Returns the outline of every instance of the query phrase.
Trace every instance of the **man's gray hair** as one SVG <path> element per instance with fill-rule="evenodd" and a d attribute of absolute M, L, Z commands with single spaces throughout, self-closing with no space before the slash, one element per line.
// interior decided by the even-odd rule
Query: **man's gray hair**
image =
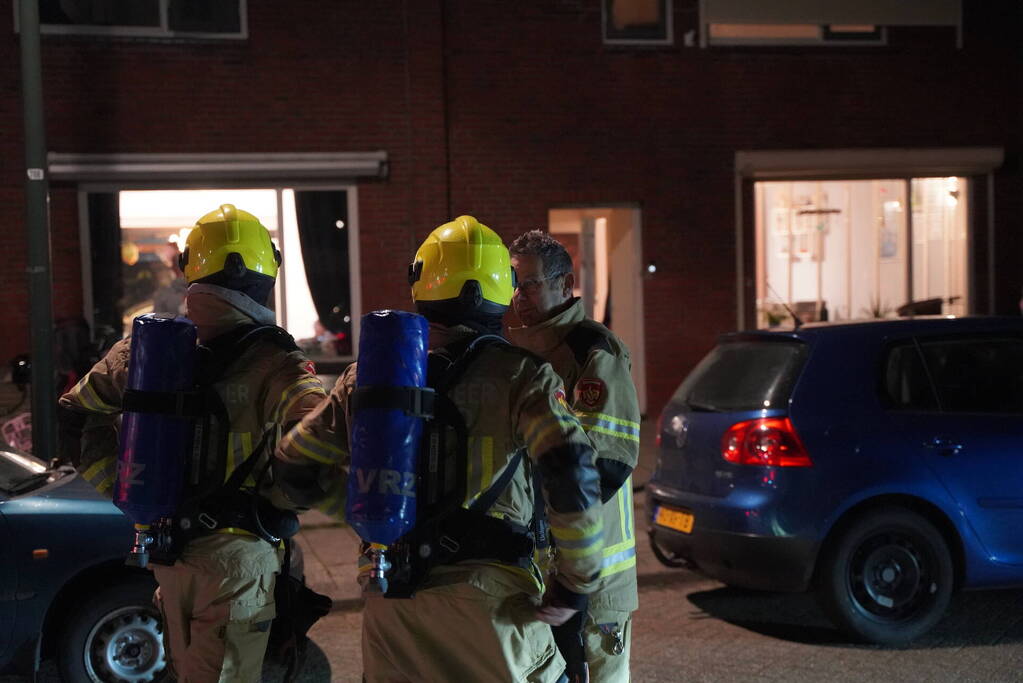
<path fill-rule="evenodd" d="M 513 241 L 509 249 L 511 256 L 527 255 L 538 256 L 542 261 L 544 278 L 551 279 L 572 272 L 573 268 L 571 257 L 563 245 L 544 231 L 536 229 L 526 232 Z"/>

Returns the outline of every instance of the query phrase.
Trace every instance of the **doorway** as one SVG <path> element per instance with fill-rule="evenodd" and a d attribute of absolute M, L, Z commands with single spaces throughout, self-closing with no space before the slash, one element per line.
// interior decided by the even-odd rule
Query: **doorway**
<path fill-rule="evenodd" d="M 632 365 L 632 378 L 637 391 L 641 413 L 646 414 L 645 354 L 641 219 L 640 209 L 629 206 L 594 207 L 551 209 L 548 216 L 550 234 L 565 246 L 572 259 L 576 276 L 576 296 L 581 298 L 587 315 L 606 326 L 620 338 L 630 350 Z"/>

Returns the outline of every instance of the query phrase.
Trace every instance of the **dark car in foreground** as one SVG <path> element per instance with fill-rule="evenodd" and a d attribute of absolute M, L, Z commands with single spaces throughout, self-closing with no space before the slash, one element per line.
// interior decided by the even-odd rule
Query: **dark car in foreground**
<path fill-rule="evenodd" d="M 165 669 L 161 622 L 151 600 L 155 585 L 151 572 L 125 567 L 125 558 L 133 540 L 133 525 L 109 500 L 101 496 L 69 467 L 50 468 L 44 461 L 8 447 L 0 445 L 0 670 L 35 671 L 43 658 L 55 657 L 63 680 L 73 683 L 117 681 L 137 682 L 160 680 Z"/>
<path fill-rule="evenodd" d="M 655 553 L 668 564 L 687 564 L 725 583 L 748 588 L 785 591 L 815 590 L 830 618 L 855 638 L 886 644 L 906 643 L 926 632 L 941 618 L 955 589 L 1023 587 L 1023 318 L 932 318 L 806 325 L 794 330 L 727 334 L 681 384 L 659 419 L 659 462 L 647 489 L 647 525 Z"/>

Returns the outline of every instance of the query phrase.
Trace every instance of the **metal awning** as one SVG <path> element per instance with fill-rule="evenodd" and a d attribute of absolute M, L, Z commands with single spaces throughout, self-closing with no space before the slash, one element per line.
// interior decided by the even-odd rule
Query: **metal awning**
<path fill-rule="evenodd" d="M 735 153 L 735 170 L 738 176 L 760 180 L 804 180 L 882 178 L 899 178 L 911 176 L 968 176 L 986 174 L 1001 166 L 1004 159 L 1004 150 L 999 147 L 952 147 L 948 148 L 879 148 L 804 150 L 769 150 L 739 151 Z"/>
<path fill-rule="evenodd" d="M 388 154 L 384 151 L 366 152 L 312 153 L 160 154 L 91 154 L 50 152 L 47 156 L 51 181 L 132 183 L 174 181 L 194 182 L 263 180 L 288 181 L 339 179 L 383 179 L 388 175 Z"/>

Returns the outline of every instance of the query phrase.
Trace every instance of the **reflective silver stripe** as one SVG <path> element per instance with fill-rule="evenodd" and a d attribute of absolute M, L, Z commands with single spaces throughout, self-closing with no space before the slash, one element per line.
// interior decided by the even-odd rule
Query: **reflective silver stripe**
<path fill-rule="evenodd" d="M 631 547 L 608 556 L 604 557 L 601 564 L 601 568 L 605 569 L 611 566 L 622 562 L 636 556 L 636 549 L 634 544 Z"/>
<path fill-rule="evenodd" d="M 640 436 L 639 426 L 634 423 L 623 424 L 627 421 L 618 420 L 602 414 L 588 413 L 580 413 L 578 417 L 580 422 L 585 429 L 596 429 L 601 432 L 623 437 L 638 441 Z"/>
<path fill-rule="evenodd" d="M 557 548 L 564 550 L 576 550 L 586 548 L 591 546 L 603 540 L 600 534 L 572 540 L 562 539 L 556 533 L 557 543 Z"/>
<path fill-rule="evenodd" d="M 632 482 L 631 474 L 623 485 L 624 490 L 623 494 L 624 502 L 624 518 L 623 523 L 624 527 L 622 531 L 623 538 L 627 540 L 633 538 L 634 532 L 634 523 L 633 519 L 634 509 Z"/>

